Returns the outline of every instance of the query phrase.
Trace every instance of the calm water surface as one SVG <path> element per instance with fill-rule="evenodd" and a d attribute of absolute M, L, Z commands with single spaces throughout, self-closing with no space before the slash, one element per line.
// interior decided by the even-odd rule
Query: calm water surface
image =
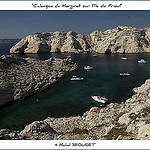
<path fill-rule="evenodd" d="M 114 55 L 108 55 L 100 54 L 99 53 L 97 57 L 93 57 L 93 54 L 87 53 L 82 54 L 44 54 L 36 55 L 38 54 L 28 55 L 23 55 L 23 57 L 33 57 L 37 59 L 43 60 L 51 57 L 59 57 L 63 58 L 69 55 L 71 55 L 72 59 L 79 64 L 79 68 L 75 71 L 67 73 L 65 76 L 56 83 L 52 85 L 47 89 L 32 96 L 24 101 L 20 101 L 12 105 L 0 109 L 0 128 L 5 128 L 21 130 L 26 125 L 36 120 L 42 120 L 48 117 L 58 117 L 73 116 L 82 114 L 88 110 L 92 107 L 99 106 L 101 107 L 99 103 L 91 99 L 91 95 L 98 95 L 107 97 L 109 100 L 109 102 L 120 102 L 124 101 L 132 95 L 132 88 L 143 84 L 146 79 L 150 78 L 150 54 L 130 54 L 122 55 L 124 54 Z M 70 78 L 74 75 L 85 78 L 84 81 L 80 82 L 70 81 Z M 132 75 L 128 77 L 120 77 L 119 74 L 121 72 L 128 72 Z M 83 68 L 85 65 L 89 65 L 93 67 L 93 70 L 88 71 L 84 71 Z M 144 58 L 147 62 L 147 64 L 139 64 L 136 62 L 142 58 Z M 127 60 L 121 60 L 121 57 L 127 57 Z"/>
<path fill-rule="evenodd" d="M 17 43 L 17 41 L 13 42 L 14 41 L 10 42 L 2 43 L 0 41 L 0 55 L 7 54 L 9 54 L 9 50 L 11 47 Z"/>

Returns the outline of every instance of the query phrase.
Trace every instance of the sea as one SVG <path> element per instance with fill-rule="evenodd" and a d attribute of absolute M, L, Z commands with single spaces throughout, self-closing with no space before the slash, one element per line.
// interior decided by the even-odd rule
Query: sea
<path fill-rule="evenodd" d="M 23 57 L 31 57 L 39 60 L 43 60 L 47 59 L 51 57 L 56 57 L 63 58 L 71 56 L 72 60 L 80 65 L 77 70 L 72 72 L 68 72 L 64 77 L 53 84 L 43 91 L 39 92 L 32 96 L 8 106 L 0 108 L 0 129 L 4 129 L 22 130 L 26 125 L 31 123 L 34 121 L 43 120 L 49 117 L 66 117 L 80 115 L 87 111 L 92 107 L 104 107 L 108 104 L 102 104 L 93 100 L 91 97 L 93 95 L 105 96 L 108 100 L 109 103 L 120 103 L 133 96 L 132 89 L 139 86 L 145 82 L 145 80 L 150 78 L 150 54 L 112 54 L 108 55 L 102 54 L 95 54 L 98 56 L 94 58 L 95 53 L 83 53 L 79 54 L 59 53 L 46 53 L 42 54 L 22 54 L 18 56 Z M 0 55 L 9 54 L 9 48 L 15 44 L 12 42 L 10 43 L 0 43 Z M 82 81 L 70 81 L 70 78 L 75 75 L 85 79 Z M 139 64 L 137 60 L 144 59 L 148 62 L 145 64 Z M 94 68 L 91 70 L 87 71 L 82 68 L 88 65 Z M 130 76 L 121 77 L 120 74 L 125 72 L 129 72 Z M 127 57 L 126 61 L 121 59 L 122 57 Z"/>

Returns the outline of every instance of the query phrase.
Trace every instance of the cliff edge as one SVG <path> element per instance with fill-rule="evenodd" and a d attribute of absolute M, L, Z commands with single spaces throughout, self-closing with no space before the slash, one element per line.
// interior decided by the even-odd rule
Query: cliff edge
<path fill-rule="evenodd" d="M 30 35 L 22 39 L 14 46 L 10 49 L 10 53 L 37 53 L 54 52 L 58 53 L 63 52 L 79 53 L 89 51 L 89 52 L 94 51 L 98 53 L 143 53 L 150 52 L 150 28 L 137 29 L 137 28 L 123 26 L 119 26 L 116 28 L 107 30 L 103 32 L 101 31 L 94 31 L 90 34 L 78 34 L 72 31 L 63 31 L 51 32 L 45 33 L 47 32 L 38 33 Z"/>

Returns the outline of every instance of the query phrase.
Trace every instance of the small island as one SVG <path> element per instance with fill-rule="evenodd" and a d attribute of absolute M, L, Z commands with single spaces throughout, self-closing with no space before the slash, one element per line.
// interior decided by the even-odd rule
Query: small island
<path fill-rule="evenodd" d="M 53 52 L 57 53 L 66 52 L 72 53 L 91 52 L 101 53 L 103 54 L 120 53 L 124 54 L 125 53 L 149 53 L 150 51 L 150 28 L 144 28 L 140 29 L 132 27 L 122 26 L 118 26 L 118 27 L 104 31 L 93 31 L 92 33 L 88 34 L 77 34 L 76 32 L 70 31 L 64 31 L 48 32 L 44 32 L 32 34 L 22 39 L 14 46 L 10 49 L 10 53 L 48 53 Z"/>

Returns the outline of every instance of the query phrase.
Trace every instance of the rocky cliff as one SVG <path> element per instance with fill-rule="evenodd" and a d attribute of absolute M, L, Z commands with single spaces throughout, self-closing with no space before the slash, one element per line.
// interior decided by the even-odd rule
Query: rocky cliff
<path fill-rule="evenodd" d="M 45 33 L 45 32 L 41 33 L 37 33 L 32 35 L 30 35 L 22 39 L 14 46 L 10 49 L 10 53 L 34 53 L 55 52 L 69 52 L 78 53 L 88 51 L 94 51 L 98 53 L 141 53 L 150 52 L 150 28 L 146 28 L 140 29 L 130 27 L 122 26 L 117 27 L 117 28 L 104 31 L 104 32 L 99 31 L 95 31 L 90 34 L 85 35 L 76 33 L 71 31 L 61 31 Z"/>
<path fill-rule="evenodd" d="M 133 89 L 134 95 L 126 101 L 119 104 L 117 103 L 112 103 L 103 108 L 95 107 L 92 108 L 81 116 L 72 117 L 64 118 L 48 118 L 43 121 L 36 121 L 28 125 L 21 131 L 12 131 L 5 129 L 0 130 L 0 139 L 30 139 L 51 140 L 55 139 L 56 140 L 132 140 L 138 140 L 136 139 L 143 140 L 150 140 L 150 78 L 140 87 Z"/>
<path fill-rule="evenodd" d="M 4 55 L 0 57 L 0 97 L 1 95 L 0 102 L 0 106 L 13 102 L 17 100 L 24 99 L 24 98 L 37 92 L 42 90 L 47 87 L 52 83 L 56 81 L 57 81 L 57 79 L 62 77 L 66 72 L 74 70 L 77 68 L 77 64 L 73 63 L 71 59 L 71 58 L 62 59 L 56 58 L 51 58 L 47 60 L 43 61 L 33 59 L 29 58 L 22 58 L 15 55 Z"/>

